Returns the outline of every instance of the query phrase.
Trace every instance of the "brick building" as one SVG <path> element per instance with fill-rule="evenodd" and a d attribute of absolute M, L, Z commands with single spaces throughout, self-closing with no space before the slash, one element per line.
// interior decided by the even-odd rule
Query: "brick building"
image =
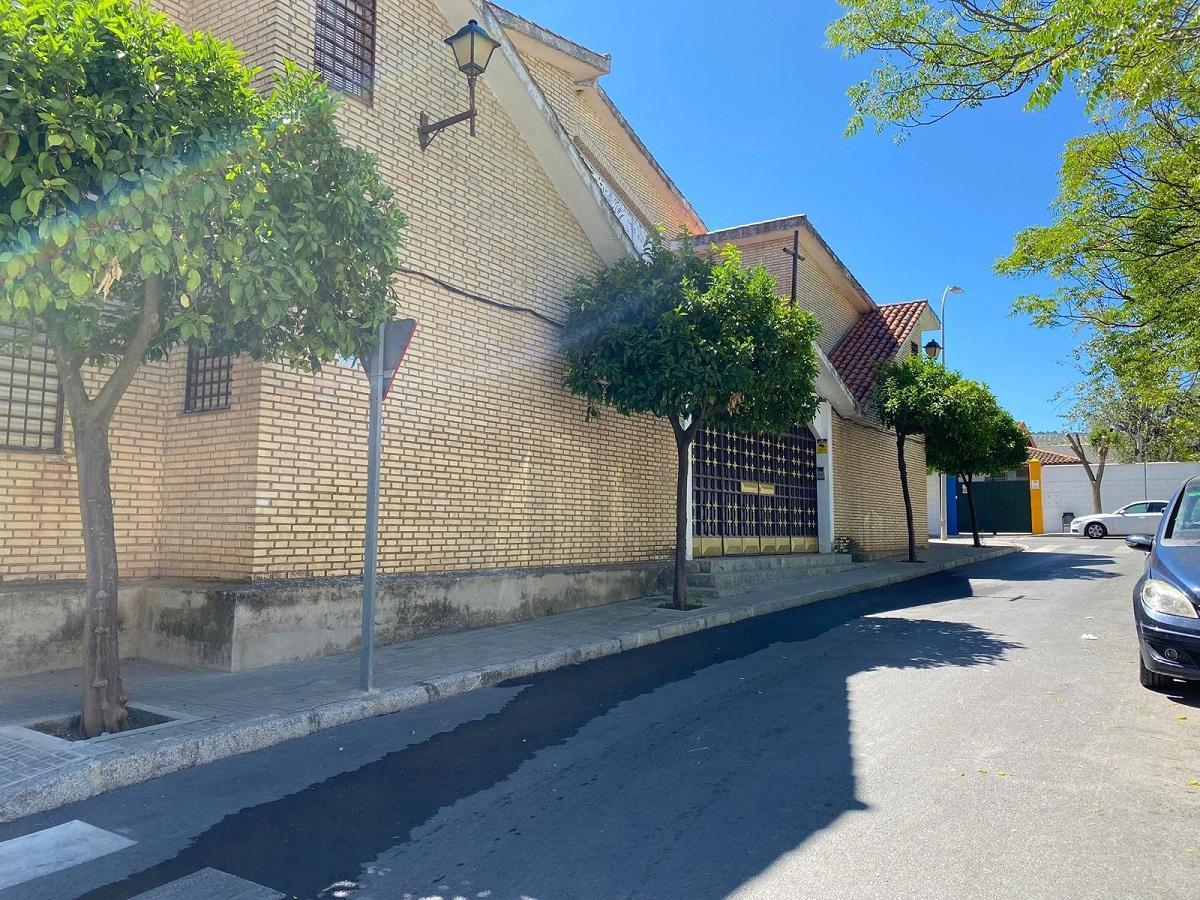
<path fill-rule="evenodd" d="M 924 302 L 878 307 L 803 216 L 711 232 L 598 86 L 611 60 L 495 6 L 462 0 L 162 0 L 157 5 L 188 29 L 209 30 L 234 42 L 267 79 L 289 59 L 316 66 L 346 95 L 340 115 L 349 138 L 375 152 L 408 217 L 399 313 L 419 320 L 419 330 L 386 407 L 380 562 L 385 574 L 379 621 L 383 640 L 639 596 L 661 586 L 673 538 L 673 439 L 663 422 L 607 413 L 589 423 L 583 402 L 562 389 L 557 322 L 565 315 L 563 295 L 574 278 L 636 251 L 656 225 L 741 246 L 747 263 L 768 266 L 785 295 L 793 288 L 791 244 L 799 244 L 794 295 L 822 321 L 822 408 L 812 425 L 786 437 L 705 435 L 694 462 L 693 554 L 828 551 L 834 536 L 847 535 L 862 555 L 894 553 L 905 543 L 893 438 L 865 412 L 875 363 L 910 352 L 936 320 Z M 340 649 L 355 643 L 364 502 L 367 380 L 353 368 L 334 365 L 317 375 L 192 350 L 143 367 L 113 420 L 113 484 L 122 579 L 123 650 L 126 654 L 239 668 Z M 74 664 L 82 620 L 83 559 L 71 448 L 52 363 L 0 354 L 0 673 Z M 436 119 L 464 109 L 467 89 L 442 40 L 471 17 L 502 43 L 478 86 L 478 135 L 452 127 L 422 151 L 415 130 L 421 111 Z M 917 522 L 924 516 L 924 447 L 915 440 L 910 449 Z"/>

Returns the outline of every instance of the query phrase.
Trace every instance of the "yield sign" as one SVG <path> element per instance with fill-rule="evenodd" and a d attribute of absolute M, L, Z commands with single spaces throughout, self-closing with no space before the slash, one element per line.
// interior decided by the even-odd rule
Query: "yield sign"
<path fill-rule="evenodd" d="M 383 398 L 387 397 L 396 373 L 411 342 L 417 323 L 415 319 L 408 318 L 388 321 L 385 325 L 382 351 L 383 355 Z M 375 350 L 363 356 L 361 362 L 368 376 L 373 372 Z"/>

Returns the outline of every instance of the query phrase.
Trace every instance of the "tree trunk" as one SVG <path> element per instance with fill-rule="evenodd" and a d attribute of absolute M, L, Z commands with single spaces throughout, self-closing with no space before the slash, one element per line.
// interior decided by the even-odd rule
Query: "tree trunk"
<path fill-rule="evenodd" d="M 916 545 L 912 505 L 907 478 L 907 465 L 905 455 L 905 443 L 906 435 L 902 432 L 897 432 L 897 450 L 899 471 L 905 510 L 907 534 L 908 562 L 917 562 L 916 553 Z"/>
<path fill-rule="evenodd" d="M 127 698 L 121 678 L 118 638 L 118 566 L 110 476 L 109 428 L 113 413 L 136 374 L 159 327 L 159 310 L 163 294 L 162 277 L 153 274 L 143 281 L 143 301 L 137 326 L 116 366 L 93 397 L 88 394 L 82 373 L 85 353 L 59 334 L 53 341 L 56 366 L 72 427 L 86 568 L 86 602 L 84 623 L 81 728 L 84 738 L 125 729 L 128 719 Z"/>
<path fill-rule="evenodd" d="M 118 636 L 118 568 L 112 499 L 109 474 L 110 460 L 107 418 L 99 422 L 75 425 L 74 438 L 79 497 L 86 563 L 86 606 L 84 627 L 83 694 L 81 728 L 85 737 L 123 730 L 127 720 L 126 697 L 120 674 Z"/>
<path fill-rule="evenodd" d="M 1093 503 L 1093 514 L 1102 514 L 1101 485 L 1108 448 L 1101 447 L 1098 467 L 1095 472 L 1088 461 L 1081 436 L 1073 433 L 1066 433 L 1067 440 L 1083 467 L 1091 487 Z"/>
<path fill-rule="evenodd" d="M 973 539 L 973 545 L 976 547 L 981 547 L 977 518 L 976 509 L 973 496 L 973 477 L 967 474 L 964 478 L 971 520 L 971 524 Z"/>
<path fill-rule="evenodd" d="M 680 610 L 687 609 L 686 556 L 687 530 L 687 512 L 690 501 L 689 490 L 689 478 L 690 446 L 695 432 L 692 427 L 685 429 L 675 425 L 675 432 L 677 451 L 676 518 L 673 600 L 675 607 Z"/>

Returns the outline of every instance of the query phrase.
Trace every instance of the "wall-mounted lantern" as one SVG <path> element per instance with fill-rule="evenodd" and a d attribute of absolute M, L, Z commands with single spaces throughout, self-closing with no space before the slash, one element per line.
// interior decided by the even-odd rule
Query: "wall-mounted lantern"
<path fill-rule="evenodd" d="M 467 111 L 431 123 L 427 113 L 420 112 L 418 133 L 421 150 L 427 149 L 436 134 L 448 127 L 463 121 L 469 121 L 471 137 L 475 135 L 476 106 L 475 101 L 475 83 L 477 78 L 484 73 L 493 52 L 500 45 L 473 18 L 468 24 L 444 40 L 453 52 L 458 69 L 467 76 L 469 92 L 469 107 Z"/>
<path fill-rule="evenodd" d="M 940 354 L 942 349 L 941 345 L 935 339 L 931 338 L 924 346 L 924 350 L 928 358 L 932 360 L 936 360 Z"/>

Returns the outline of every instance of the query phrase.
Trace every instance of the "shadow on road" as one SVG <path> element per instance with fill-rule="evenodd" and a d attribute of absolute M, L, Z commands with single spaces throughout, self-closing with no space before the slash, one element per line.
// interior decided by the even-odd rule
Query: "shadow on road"
<path fill-rule="evenodd" d="M 724 896 L 847 811 L 863 808 L 856 798 L 847 679 L 868 670 L 987 666 L 1018 647 L 972 625 L 910 617 L 914 606 L 970 597 L 970 585 L 960 577 L 934 576 L 896 587 L 839 598 L 508 683 L 523 689 L 500 710 L 293 793 L 228 815 L 170 859 L 85 895 L 97 898 L 130 897 L 209 866 L 299 897 L 331 896 L 327 888 L 341 881 L 352 897 L 368 864 L 391 872 L 368 896 L 450 895 L 506 897 Z M 714 739 L 687 758 L 696 722 Z M 587 758 L 598 745 L 606 754 L 603 768 Z M 527 775 L 553 758 L 552 775 Z M 1067 555 L 1058 570 L 1078 567 L 1079 558 Z"/>

